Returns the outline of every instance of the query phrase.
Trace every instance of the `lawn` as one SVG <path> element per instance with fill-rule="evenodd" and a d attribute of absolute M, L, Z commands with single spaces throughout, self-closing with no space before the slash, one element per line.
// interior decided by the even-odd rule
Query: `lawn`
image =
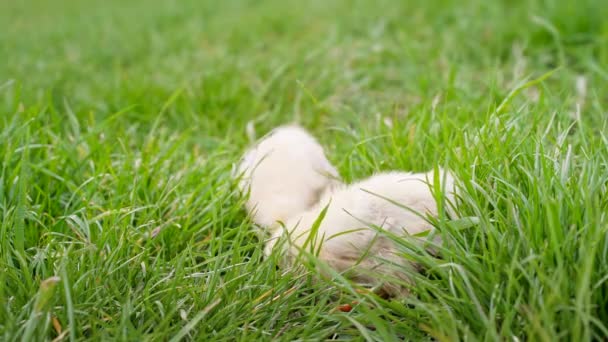
<path fill-rule="evenodd" d="M 129 1 L 24 0 L 0 2 L 0 340 L 159 340 L 319 340 L 324 339 L 566 341 L 605 340 L 608 336 L 608 13 L 604 0 L 463 1 L 325 0 Z M 435 223 L 445 240 L 439 259 L 420 252 L 410 255 L 425 266 L 410 297 L 390 301 L 357 291 L 340 276 L 315 283 L 312 273 L 277 267 L 277 258 L 263 259 L 263 246 L 246 215 L 230 171 L 248 145 L 274 127 L 294 120 L 312 131 L 325 146 L 328 157 L 348 182 L 385 170 L 425 171 L 442 164 L 451 168 L 460 180 L 459 216 L 474 218 L 475 226 L 460 226 L 443 215 Z"/>

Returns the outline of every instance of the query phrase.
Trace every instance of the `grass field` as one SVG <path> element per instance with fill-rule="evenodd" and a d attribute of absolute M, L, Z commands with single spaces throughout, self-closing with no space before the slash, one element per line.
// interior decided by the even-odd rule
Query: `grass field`
<path fill-rule="evenodd" d="M 553 341 L 606 340 L 608 332 L 608 13 L 603 0 L 441 1 L 246 1 L 121 1 L 0 1 L 0 340 L 226 340 L 361 339 Z M 425 171 L 439 164 L 448 165 L 461 180 L 463 194 L 457 211 L 461 217 L 475 217 L 479 224 L 462 230 L 444 217 L 436 223 L 446 241 L 439 260 L 423 254 L 411 256 L 426 266 L 410 298 L 389 301 L 357 292 L 339 277 L 324 283 L 312 282 L 310 275 L 276 267 L 276 259 L 262 259 L 262 245 L 247 218 L 230 176 L 232 165 L 251 141 L 245 127 L 253 125 L 258 138 L 277 125 L 296 120 L 309 129 L 325 144 L 328 156 L 348 182 L 391 169 Z M 350 313 L 339 310 L 338 305 L 357 301 Z"/>

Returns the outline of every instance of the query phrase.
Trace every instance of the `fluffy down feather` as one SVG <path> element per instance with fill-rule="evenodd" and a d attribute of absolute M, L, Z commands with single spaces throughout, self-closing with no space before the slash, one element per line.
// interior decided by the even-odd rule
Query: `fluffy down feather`
<path fill-rule="evenodd" d="M 245 206 L 255 223 L 265 228 L 272 226 L 278 221 L 285 221 L 311 208 L 325 191 L 340 184 L 337 171 L 326 158 L 323 149 L 313 136 L 300 127 L 293 125 L 277 127 L 244 154 L 238 166 L 237 171 L 240 178 L 239 187 L 242 193 L 250 192 Z"/>
<path fill-rule="evenodd" d="M 348 277 L 359 283 L 372 286 L 381 285 L 381 292 L 389 296 L 405 295 L 408 291 L 396 281 L 381 282 L 378 278 L 378 274 L 407 282 L 404 267 L 415 267 L 398 254 L 392 240 L 378 233 L 376 226 L 404 238 L 433 228 L 425 219 L 426 215 L 436 216 L 438 212 L 437 204 L 429 185 L 433 183 L 433 171 L 426 173 L 416 173 L 393 172 L 374 175 L 367 179 L 347 186 L 343 186 L 325 194 L 318 204 L 308 210 L 289 219 L 283 227 L 274 227 L 271 238 L 265 248 L 266 255 L 271 252 L 280 237 L 289 235 L 290 243 L 279 244 L 285 254 L 285 260 L 291 261 L 302 247 L 319 252 L 318 257 L 339 273 L 347 271 Z M 440 170 L 440 183 L 445 192 L 446 203 L 454 201 L 454 178 L 450 173 Z M 312 226 L 327 205 L 327 210 L 314 239 L 310 238 Z"/>

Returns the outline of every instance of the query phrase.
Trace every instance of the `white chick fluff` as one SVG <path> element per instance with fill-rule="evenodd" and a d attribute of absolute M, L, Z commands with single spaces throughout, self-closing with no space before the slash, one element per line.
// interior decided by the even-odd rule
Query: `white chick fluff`
<path fill-rule="evenodd" d="M 322 194 L 340 183 L 338 172 L 327 159 L 321 146 L 314 137 L 301 127 L 294 125 L 287 125 L 276 128 L 245 153 L 238 166 L 236 176 L 240 177 L 239 188 L 243 194 L 249 193 L 245 207 L 255 223 L 263 228 L 268 228 L 278 222 L 283 222 L 311 208 L 320 198 Z"/>
<path fill-rule="evenodd" d="M 326 193 L 316 206 L 289 219 L 282 227 L 275 227 L 271 233 L 272 237 L 265 246 L 265 254 L 269 255 L 275 246 L 285 253 L 282 259 L 292 264 L 300 250 L 313 251 L 318 252 L 317 258 L 360 285 L 377 287 L 380 293 L 389 297 L 407 295 L 408 291 L 402 284 L 412 284 L 403 268 L 415 269 L 415 266 L 400 255 L 391 239 L 379 232 L 378 227 L 400 237 L 417 234 L 434 228 L 427 220 L 425 215 L 438 215 L 438 206 L 431 190 L 434 172 L 424 173 L 392 172 L 377 174 L 365 180 L 349 185 L 344 185 L 334 191 Z M 450 173 L 440 170 L 440 182 L 447 204 L 454 201 L 454 178 Z M 318 228 L 315 238 L 311 238 L 311 229 L 326 206 L 327 210 Z M 288 235 L 288 241 L 277 244 L 278 239 Z M 392 279 L 387 281 L 382 276 Z"/>

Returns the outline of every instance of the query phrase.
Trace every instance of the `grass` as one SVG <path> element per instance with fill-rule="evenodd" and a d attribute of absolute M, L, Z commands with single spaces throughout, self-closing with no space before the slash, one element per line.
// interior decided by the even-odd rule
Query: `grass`
<path fill-rule="evenodd" d="M 465 1 L 223 1 L 53 1 L 26 0 L 0 2 L 0 218 L 0 340 L 316 340 L 320 339 L 417 340 L 602 340 L 608 336 L 608 25 L 601 0 Z M 445 240 L 441 261 L 419 253 L 407 256 L 428 266 L 408 299 L 389 301 L 356 292 L 338 276 L 324 283 L 313 283 L 309 274 L 276 268 L 276 258 L 262 259 L 262 249 L 230 177 L 231 168 L 249 142 L 245 126 L 253 123 L 258 137 L 279 124 L 296 120 L 314 132 L 326 146 L 328 155 L 348 182 L 378 171 L 396 169 L 421 171 L 447 164 L 462 181 L 463 194 L 457 213 L 479 220 L 476 226 L 461 230 L 443 216 L 437 223 Z M 350 313 L 337 310 L 339 304 L 358 302 Z"/>

